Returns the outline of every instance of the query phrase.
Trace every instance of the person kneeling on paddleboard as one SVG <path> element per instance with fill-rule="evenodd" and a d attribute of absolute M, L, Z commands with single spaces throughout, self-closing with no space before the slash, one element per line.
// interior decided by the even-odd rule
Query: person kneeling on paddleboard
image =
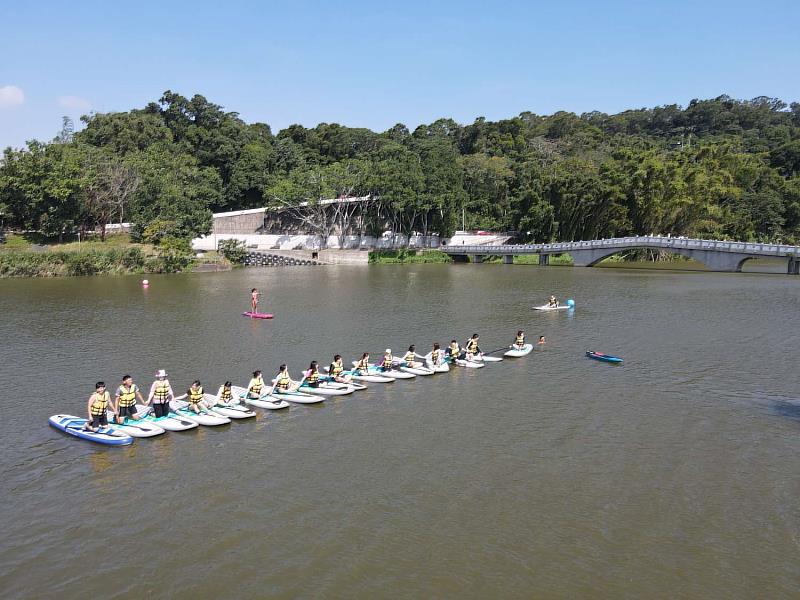
<path fill-rule="evenodd" d="M 411 344 L 408 349 L 408 350 L 403 357 L 403 361 L 404 361 L 407 367 L 415 368 L 419 368 L 423 366 L 423 364 L 414 360 L 416 357 L 425 358 L 415 353 L 415 345 Z"/>
<path fill-rule="evenodd" d="M 89 419 L 83 428 L 88 431 L 97 432 L 100 428 L 108 425 L 106 410 L 110 402 L 110 396 L 105 387 L 105 383 L 101 381 L 96 383 L 95 391 L 90 395 L 87 405 L 87 410 Z"/>
<path fill-rule="evenodd" d="M 511 347 L 521 350 L 525 347 L 525 336 L 524 331 L 520 330 L 517 333 L 515 340 Z"/>
<path fill-rule="evenodd" d="M 310 364 L 309 369 L 304 373 L 304 377 L 303 379 L 304 383 L 310 387 L 315 388 L 319 387 L 321 374 L 320 376 L 318 362 L 313 360 Z"/>
<path fill-rule="evenodd" d="M 332 362 L 329 367 L 329 376 L 335 381 L 341 383 L 348 383 L 352 381 L 352 378 L 348 375 L 343 375 L 344 369 L 341 355 L 336 354 Z"/>
<path fill-rule="evenodd" d="M 359 360 L 356 364 L 355 369 L 356 373 L 360 375 L 367 375 L 369 370 L 369 354 L 366 352 L 364 352 Z"/>
<path fill-rule="evenodd" d="M 127 374 L 123 376 L 121 383 L 116 392 L 114 405 L 112 409 L 116 416 L 116 422 L 120 424 L 124 423 L 125 419 L 129 417 L 134 420 L 140 420 L 136 407 L 136 398 L 144 405 L 145 402 L 139 388 L 134 384 L 131 376 Z"/>
<path fill-rule="evenodd" d="M 162 369 L 157 371 L 155 375 L 156 379 L 151 386 L 146 405 L 150 405 L 152 403 L 154 415 L 157 418 L 169 416 L 170 408 L 169 403 L 174 397 L 174 393 L 172 389 L 165 370 Z"/>
<path fill-rule="evenodd" d="M 466 359 L 469 360 L 476 361 L 480 360 L 482 354 L 478 344 L 479 335 L 475 332 L 470 339 L 466 342 L 465 347 Z"/>
<path fill-rule="evenodd" d="M 279 366 L 279 371 L 275 379 L 275 382 L 269 394 L 276 392 L 280 393 L 285 393 L 290 391 L 291 385 L 295 383 L 291 378 L 288 372 L 286 363 Z"/>
<path fill-rule="evenodd" d="M 198 414 L 206 411 L 210 409 L 210 406 L 204 401 L 204 392 L 200 380 L 195 380 L 185 394 L 175 398 L 176 401 L 187 399 L 189 404 L 188 408 Z"/>
<path fill-rule="evenodd" d="M 386 348 L 384 356 L 381 362 L 378 366 L 379 370 L 384 371 L 382 372 L 393 370 L 394 357 L 392 355 L 391 349 Z"/>
<path fill-rule="evenodd" d="M 262 392 L 264 385 L 262 374 L 260 370 L 253 371 L 253 376 L 248 385 L 247 394 L 247 398 L 256 400 L 261 398 Z"/>

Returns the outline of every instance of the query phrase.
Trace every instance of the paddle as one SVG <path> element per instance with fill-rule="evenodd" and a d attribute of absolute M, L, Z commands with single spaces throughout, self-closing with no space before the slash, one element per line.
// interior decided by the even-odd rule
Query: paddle
<path fill-rule="evenodd" d="M 491 354 L 504 350 L 508 350 L 509 348 L 508 346 L 504 346 L 488 352 L 482 352 L 482 354 L 487 355 Z"/>

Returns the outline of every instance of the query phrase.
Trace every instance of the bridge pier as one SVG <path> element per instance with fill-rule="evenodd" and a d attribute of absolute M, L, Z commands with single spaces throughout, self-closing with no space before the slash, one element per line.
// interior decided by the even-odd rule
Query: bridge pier
<path fill-rule="evenodd" d="M 502 256 L 503 262 L 503 264 L 513 264 L 513 255 L 511 254 L 507 254 Z"/>
<path fill-rule="evenodd" d="M 800 275 L 800 257 L 790 257 L 788 263 L 788 268 L 787 273 L 791 275 Z"/>
<path fill-rule="evenodd" d="M 548 254 L 539 254 L 539 259 L 538 264 L 541 266 L 545 266 L 549 265 L 549 261 L 550 255 Z"/>
<path fill-rule="evenodd" d="M 478 264 L 482 263 L 484 258 L 484 255 L 479 254 L 475 254 L 470 257 L 472 263 Z"/>

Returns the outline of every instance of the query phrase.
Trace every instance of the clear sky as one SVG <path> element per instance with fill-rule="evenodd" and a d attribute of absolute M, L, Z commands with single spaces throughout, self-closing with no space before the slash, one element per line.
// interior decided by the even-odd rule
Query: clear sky
<path fill-rule="evenodd" d="M 412 128 L 445 116 L 467 124 L 480 115 L 492 120 L 514 116 L 525 110 L 547 115 L 559 110 L 609 112 L 674 103 L 685 105 L 693 98 L 712 98 L 724 93 L 741 99 L 764 95 L 800 102 L 800 1 L 744 2 L 737 0 L 643 2 L 550 0 L 546 2 L 400 1 L 283 2 L 178 0 L 124 2 L 74 1 L 0 2 L 0 147 L 23 145 L 27 139 L 51 139 L 59 129 L 62 114 L 76 118 L 88 112 L 125 111 L 158 99 L 167 88 L 187 96 L 199 93 L 250 122 L 269 122 L 274 132 L 296 122 L 310 127 L 325 121 L 383 131 L 399 121 Z"/>

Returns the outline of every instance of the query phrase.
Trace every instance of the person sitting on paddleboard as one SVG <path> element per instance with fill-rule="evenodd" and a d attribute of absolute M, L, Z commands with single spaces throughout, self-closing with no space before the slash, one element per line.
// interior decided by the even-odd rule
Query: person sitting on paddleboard
<path fill-rule="evenodd" d="M 105 387 L 105 383 L 101 381 L 96 383 L 95 391 L 90 395 L 87 405 L 87 410 L 89 419 L 83 428 L 88 431 L 97 432 L 100 428 L 108 425 L 106 410 L 110 402 L 110 396 Z"/>
<path fill-rule="evenodd" d="M 185 394 L 182 395 L 175 398 L 176 401 L 186 398 L 189 404 L 188 408 L 198 414 L 210 409 L 210 406 L 204 401 L 204 392 L 200 381 L 195 379 Z"/>
<path fill-rule="evenodd" d="M 430 363 L 435 366 L 440 366 L 442 362 L 442 354 L 439 343 L 434 343 L 432 350 L 430 354 Z"/>
<path fill-rule="evenodd" d="M 216 404 L 229 405 L 234 403 L 232 388 L 232 381 L 226 381 L 218 390 L 216 397 Z"/>
<path fill-rule="evenodd" d="M 258 312 L 257 308 L 260 294 L 256 288 L 252 288 L 251 293 L 251 312 L 256 313 Z"/>
<path fill-rule="evenodd" d="M 335 381 L 341 383 L 349 383 L 353 379 L 348 375 L 343 375 L 344 369 L 341 355 L 337 354 L 334 357 L 332 362 L 329 367 L 329 376 Z"/>
<path fill-rule="evenodd" d="M 280 393 L 285 393 L 290 391 L 291 385 L 295 383 L 291 378 L 288 372 L 287 364 L 283 364 L 279 366 L 279 371 L 274 381 L 274 384 L 269 394 L 276 392 Z"/>
<path fill-rule="evenodd" d="M 557 308 L 559 305 L 559 303 L 555 296 L 551 296 L 548 303 L 548 307 Z"/>
<path fill-rule="evenodd" d="M 452 362 L 459 358 L 461 354 L 461 350 L 459 346 L 457 340 L 453 339 L 448 347 L 446 351 L 448 359 Z"/>
<path fill-rule="evenodd" d="M 539 336 L 537 344 L 539 345 L 543 345 L 546 343 L 545 336 L 541 335 L 543 336 Z"/>
<path fill-rule="evenodd" d="M 247 394 L 247 398 L 252 399 L 260 399 L 264 385 L 262 374 L 260 370 L 253 371 L 253 376 L 248 385 Z"/>
<path fill-rule="evenodd" d="M 524 348 L 525 342 L 525 336 L 524 331 L 520 330 L 517 333 L 514 344 L 511 347 L 521 350 Z"/>
<path fill-rule="evenodd" d="M 142 404 L 146 403 L 138 387 L 134 384 L 131 376 L 126 374 L 122 379 L 121 384 L 116 391 L 113 410 L 116 414 L 116 422 L 122 424 L 128 416 L 134 420 L 140 420 L 136 407 L 136 398 Z"/>
<path fill-rule="evenodd" d="M 479 335 L 476 333 L 474 333 L 471 338 L 467 341 L 465 345 L 466 359 L 475 361 L 480 360 L 481 352 L 478 343 Z"/>
<path fill-rule="evenodd" d="M 355 367 L 356 373 L 362 375 L 367 375 L 369 371 L 369 354 L 366 352 L 364 352 Z"/>
<path fill-rule="evenodd" d="M 394 358 L 392 355 L 391 349 L 386 349 L 383 358 L 378 366 L 379 370 L 384 371 L 389 371 L 393 369 Z"/>
<path fill-rule="evenodd" d="M 419 368 L 423 366 L 423 364 L 414 360 L 416 357 L 425 358 L 415 353 L 415 345 L 409 345 L 408 351 L 404 354 L 403 359 L 407 367 L 415 368 Z"/>
<path fill-rule="evenodd" d="M 162 369 L 157 371 L 155 375 L 156 379 L 151 386 L 150 392 L 145 403 L 147 405 L 152 403 L 154 415 L 157 418 L 169 416 L 170 408 L 169 403 L 174 397 L 174 393 L 172 389 L 165 370 Z"/>
<path fill-rule="evenodd" d="M 304 374 L 304 383 L 310 387 L 315 388 L 319 387 L 321 375 L 320 375 L 318 362 L 313 360 L 310 364 L 309 368 Z"/>

